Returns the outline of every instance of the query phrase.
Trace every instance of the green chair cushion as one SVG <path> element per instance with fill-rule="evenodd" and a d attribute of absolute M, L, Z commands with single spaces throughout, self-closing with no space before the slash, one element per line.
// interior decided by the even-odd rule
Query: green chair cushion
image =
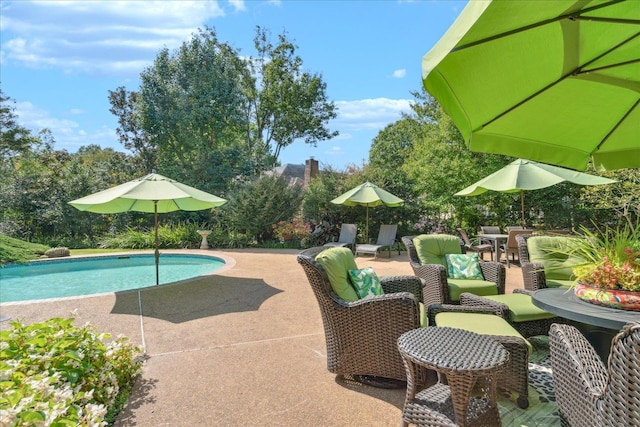
<path fill-rule="evenodd" d="M 429 235 L 423 234 L 418 236 L 414 237 L 413 242 L 421 265 L 432 264 L 439 264 L 447 269 L 445 254 L 461 254 L 461 248 L 458 238 L 456 236 L 441 234 L 431 234 Z"/>
<path fill-rule="evenodd" d="M 349 302 L 357 301 L 359 299 L 357 294 L 349 279 L 349 270 L 357 270 L 358 268 L 352 253 L 350 249 L 345 247 L 334 247 L 323 251 L 318 254 L 315 259 L 323 268 L 327 274 L 329 281 L 334 292 L 342 299 Z"/>
<path fill-rule="evenodd" d="M 447 326 L 466 330 L 484 335 L 511 336 L 521 338 L 525 341 L 530 354 L 532 350 L 532 347 L 528 340 L 524 339 L 520 333 L 512 327 L 509 323 L 499 316 L 491 314 L 451 312 L 440 312 L 435 317 L 435 322 L 437 326 Z"/>
<path fill-rule="evenodd" d="M 366 267 L 362 269 L 353 269 L 348 271 L 351 282 L 356 292 L 360 299 L 372 296 L 384 294 L 380 281 L 372 267 Z"/>
<path fill-rule="evenodd" d="M 527 246 L 530 262 L 535 263 L 540 263 L 544 266 L 546 279 L 571 280 L 573 277 L 573 266 L 582 263 L 583 259 L 575 255 L 569 253 L 572 243 L 577 239 L 572 237 L 552 236 L 535 236 L 527 238 Z"/>
<path fill-rule="evenodd" d="M 479 258 L 477 253 L 472 254 L 445 254 L 445 258 L 447 263 L 447 273 L 450 278 L 459 279 L 470 279 L 485 280 L 479 264 Z"/>
<path fill-rule="evenodd" d="M 551 279 L 553 280 L 546 279 L 546 286 L 549 288 L 567 288 L 571 287 L 576 283 L 572 280 L 563 280 Z"/>
<path fill-rule="evenodd" d="M 420 302 L 419 304 L 420 320 L 420 326 L 423 327 L 427 327 L 428 325 L 428 319 L 427 312 L 425 308 L 424 303 Z"/>
<path fill-rule="evenodd" d="M 556 317 L 555 315 L 539 308 L 534 305 L 529 295 L 517 293 L 507 294 L 490 296 L 486 296 L 485 298 L 505 304 L 509 307 L 511 321 L 516 323 L 546 319 Z"/>
<path fill-rule="evenodd" d="M 447 280 L 450 299 L 453 301 L 459 301 L 461 293 L 466 292 L 481 296 L 494 295 L 498 294 L 496 283 L 483 280 L 471 279 L 453 279 L 451 278 Z"/>

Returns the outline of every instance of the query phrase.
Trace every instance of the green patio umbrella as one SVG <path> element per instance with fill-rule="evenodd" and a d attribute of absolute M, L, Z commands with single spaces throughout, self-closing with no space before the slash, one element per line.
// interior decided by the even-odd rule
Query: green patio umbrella
<path fill-rule="evenodd" d="M 584 171 L 590 158 L 598 169 L 640 168 L 640 0 L 554 0 L 470 1 L 454 23 L 436 45 L 422 59 L 423 84 L 426 90 L 438 100 L 460 130 L 471 151 L 493 153 L 525 158 Z"/>
<path fill-rule="evenodd" d="M 481 194 L 489 190 L 507 193 L 520 193 L 522 226 L 525 226 L 524 191 L 545 188 L 563 182 L 569 182 L 581 185 L 599 185 L 615 183 L 616 181 L 611 179 L 546 164 L 523 159 L 517 159 L 508 165 L 460 191 L 454 194 L 458 196 L 473 196 Z"/>
<path fill-rule="evenodd" d="M 350 190 L 330 202 L 337 205 L 354 206 L 366 206 L 366 221 L 365 238 L 368 243 L 368 221 L 369 217 L 368 212 L 369 207 L 384 205 L 388 207 L 398 207 L 404 204 L 403 200 L 372 183 L 368 181 Z"/>
<path fill-rule="evenodd" d="M 78 210 L 104 214 L 109 213 L 120 213 L 130 211 L 154 213 L 155 247 L 156 284 L 159 285 L 158 213 L 166 213 L 179 210 L 194 211 L 208 209 L 226 204 L 226 200 L 155 173 L 148 175 L 108 189 L 68 202 Z"/>

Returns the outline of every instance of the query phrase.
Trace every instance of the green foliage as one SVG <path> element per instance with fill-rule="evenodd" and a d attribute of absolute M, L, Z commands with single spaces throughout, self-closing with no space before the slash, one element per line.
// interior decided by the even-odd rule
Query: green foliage
<path fill-rule="evenodd" d="M 305 143 L 315 145 L 319 142 L 337 136 L 339 132 L 331 132 L 325 125 L 337 116 L 334 103 L 328 101 L 326 93 L 326 84 L 320 75 L 304 71 L 302 59 L 296 53 L 297 47 L 283 34 L 278 35 L 278 44 L 271 43 L 269 31 L 257 26 L 254 41 L 257 57 L 245 60 L 246 70 L 242 80 L 247 94 L 247 104 L 248 118 L 251 125 L 247 130 L 247 148 L 255 163 L 257 171 L 274 167 L 282 149 L 297 140 L 304 140 Z"/>
<path fill-rule="evenodd" d="M 585 263 L 574 267 L 574 273 L 578 281 L 598 287 L 613 289 L 622 289 L 630 291 L 640 291 L 640 230 L 637 226 L 633 229 L 626 224 L 624 226 L 597 228 L 593 231 L 581 226 L 581 232 L 585 238 L 576 240 L 569 253 L 585 260 Z"/>
<path fill-rule="evenodd" d="M 273 225 L 281 221 L 290 221 L 300 208 L 303 194 L 302 187 L 295 185 L 291 185 L 281 177 L 266 176 L 249 182 L 240 182 L 235 185 L 228 198 L 229 202 L 219 210 L 220 216 L 219 223 L 225 225 L 232 236 L 244 235 L 260 244 L 273 239 Z"/>
<path fill-rule="evenodd" d="M 193 223 L 185 223 L 179 222 L 167 224 L 162 223 L 158 225 L 158 242 L 159 248 L 195 248 L 199 247 L 201 239 L 196 231 L 207 227 Z M 102 239 L 99 244 L 100 248 L 142 249 L 151 249 L 155 248 L 155 234 L 153 228 L 140 230 L 129 228 L 125 231 L 114 236 Z"/>
<path fill-rule="evenodd" d="M 17 321 L 11 322 L 11 329 L 0 331 L 0 410 L 7 425 L 21 426 L 42 425 L 66 425 L 83 426 L 106 425 L 105 417 L 110 408 L 123 404 L 117 400 L 120 393 L 128 393 L 141 370 L 140 350 L 131 344 L 126 337 L 119 337 L 106 343 L 111 337 L 107 334 L 98 334 L 92 326 L 73 327 L 73 319 L 54 318 L 44 322 L 25 325 Z"/>
<path fill-rule="evenodd" d="M 20 263 L 29 261 L 41 257 L 49 247 L 44 245 L 26 242 L 18 239 L 12 238 L 3 234 L 0 234 L 0 264 L 11 263 Z"/>

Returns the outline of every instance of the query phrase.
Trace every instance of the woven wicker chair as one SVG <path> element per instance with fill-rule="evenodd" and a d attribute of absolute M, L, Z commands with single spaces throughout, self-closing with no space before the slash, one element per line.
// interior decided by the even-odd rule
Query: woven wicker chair
<path fill-rule="evenodd" d="M 535 291 L 539 289 L 544 289 L 549 287 L 547 284 L 547 277 L 542 263 L 535 263 L 531 261 L 527 243 L 530 238 L 540 236 L 537 234 L 523 234 L 515 236 L 518 246 L 518 254 L 521 266 L 521 270 L 523 275 L 524 289 L 531 291 Z M 567 237 L 566 235 L 554 234 L 546 234 L 549 236 L 554 236 L 563 239 Z"/>
<path fill-rule="evenodd" d="M 504 346 L 509 353 L 509 361 L 504 370 L 498 375 L 497 379 L 499 388 L 511 391 L 518 393 L 517 402 L 518 406 L 523 409 L 529 407 L 528 396 L 528 387 L 529 371 L 528 367 L 529 355 L 529 348 L 524 338 L 520 336 L 493 335 L 489 335 Z M 457 313 L 457 318 L 460 323 L 464 323 L 464 313 L 474 313 L 496 315 L 505 320 L 508 318 L 508 313 L 503 310 L 499 307 L 483 306 L 472 306 L 441 304 L 433 304 L 428 307 L 428 320 L 430 326 L 438 326 L 436 319 L 438 313 L 447 312 L 453 312 Z"/>
<path fill-rule="evenodd" d="M 324 327 L 327 351 L 327 369 L 332 373 L 354 377 L 359 376 L 371 376 L 406 381 L 406 373 L 403 362 L 397 347 L 397 341 L 401 334 L 420 327 L 420 311 L 419 304 L 422 300 L 422 285 L 420 279 L 414 276 L 396 276 L 380 278 L 385 294 L 367 298 L 352 302 L 347 302 L 338 297 L 333 291 L 326 272 L 315 259 L 316 255 L 326 248 L 317 247 L 303 251 L 298 255 L 297 260 L 304 270 L 319 305 Z M 430 376 L 433 381 L 436 376 Z"/>
<path fill-rule="evenodd" d="M 451 299 L 448 287 L 447 274 L 446 270 L 442 265 L 434 264 L 421 265 L 413 240 L 414 236 L 403 236 L 402 241 L 407 250 L 409 261 L 415 275 L 421 278 L 424 282 L 423 293 L 425 306 L 432 304 L 457 304 L 458 302 Z M 493 262 L 481 261 L 480 266 L 485 280 L 496 283 L 498 294 L 504 294 L 506 275 L 504 266 L 497 262 Z"/>
<path fill-rule="evenodd" d="M 625 426 L 640 426 L 640 343 L 640 322 L 626 324 L 613 340 L 607 368 L 581 332 L 573 326 L 556 324 L 550 328 L 550 343 L 551 361 L 556 399 L 563 425 L 576 427 Z"/>

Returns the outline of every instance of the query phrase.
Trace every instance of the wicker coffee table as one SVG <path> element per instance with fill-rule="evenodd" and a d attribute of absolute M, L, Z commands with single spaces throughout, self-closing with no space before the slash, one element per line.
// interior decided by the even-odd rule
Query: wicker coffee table
<path fill-rule="evenodd" d="M 483 425 L 501 426 L 496 400 L 496 374 L 508 363 L 509 355 L 505 348 L 498 342 L 487 336 L 460 329 L 431 326 L 403 333 L 398 340 L 398 347 L 403 359 L 407 373 L 407 390 L 402 418 L 404 427 L 409 423 L 420 425 L 455 425 L 462 426 Z M 448 385 L 439 380 L 435 385 L 418 392 L 416 377 L 419 365 L 438 372 L 440 378 L 445 375 Z M 482 378 L 482 393 L 471 396 L 478 378 Z"/>

